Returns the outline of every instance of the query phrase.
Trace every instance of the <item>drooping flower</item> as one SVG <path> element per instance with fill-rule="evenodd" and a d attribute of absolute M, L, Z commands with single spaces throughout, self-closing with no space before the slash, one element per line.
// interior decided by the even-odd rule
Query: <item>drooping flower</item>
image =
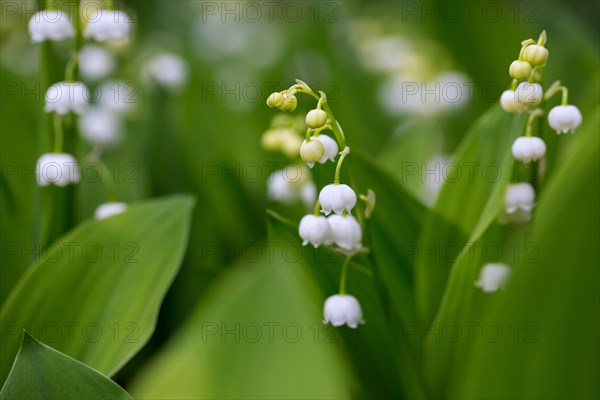
<path fill-rule="evenodd" d="M 541 85 L 537 83 L 522 82 L 517 86 L 516 93 L 516 97 L 518 102 L 525 105 L 529 106 L 536 105 L 540 104 L 543 98 L 543 90 Z"/>
<path fill-rule="evenodd" d="M 62 187 L 72 183 L 78 183 L 80 180 L 79 166 L 76 160 L 71 154 L 65 153 L 46 153 L 39 158 L 36 165 L 36 180 L 38 185 L 43 187 L 52 184 Z"/>
<path fill-rule="evenodd" d="M 364 324 L 362 310 L 359 302 L 354 296 L 346 294 L 336 294 L 327 298 L 324 304 L 324 324 L 330 323 L 332 326 L 337 327 L 344 325 L 344 324 L 353 329 L 357 328 L 359 324 Z"/>
<path fill-rule="evenodd" d="M 554 129 L 558 134 L 571 132 L 572 133 L 582 124 L 582 115 L 580 111 L 576 106 L 570 105 L 566 105 L 564 106 L 557 106 L 551 109 L 548 115 L 548 122 L 552 129 Z"/>
<path fill-rule="evenodd" d="M 316 199 L 316 184 L 312 181 L 310 172 L 306 168 L 302 168 L 297 165 L 291 166 L 291 165 L 283 169 L 273 172 L 268 179 L 268 185 L 267 196 L 272 200 L 285 203 L 289 203 L 300 200 L 304 202 L 309 207 L 313 205 Z"/>
<path fill-rule="evenodd" d="M 329 184 L 322 189 L 319 195 L 319 201 L 322 207 L 322 211 L 325 215 L 329 215 L 332 211 L 337 214 L 341 214 L 345 211 L 350 213 L 356 204 L 357 198 L 355 192 L 347 184 Z"/>
<path fill-rule="evenodd" d="M 488 263 L 483 266 L 480 272 L 479 278 L 475 283 L 476 287 L 487 293 L 498 291 L 500 289 L 504 289 L 511 275 L 511 270 L 508 265 L 499 263 Z"/>
<path fill-rule="evenodd" d="M 115 60 L 112 54 L 107 50 L 97 45 L 89 44 L 81 48 L 79 55 L 79 71 L 84 79 L 97 81 L 108 77 L 114 69 L 115 65 Z"/>
<path fill-rule="evenodd" d="M 75 31 L 67 13 L 59 10 L 43 10 L 34 14 L 29 21 L 28 28 L 30 36 L 33 42 L 38 43 L 47 40 L 58 41 L 74 37 Z"/>
<path fill-rule="evenodd" d="M 549 52 L 544 46 L 540 45 L 530 45 L 525 48 L 523 55 L 523 59 L 529 63 L 533 66 L 540 66 L 546 64 L 548 58 Z"/>
<path fill-rule="evenodd" d="M 125 12 L 118 10 L 114 11 L 105 9 L 98 9 L 90 15 L 90 17 L 84 32 L 84 37 L 87 38 L 93 39 L 100 42 L 110 40 L 125 40 L 129 38 L 131 30 L 131 20 Z"/>
<path fill-rule="evenodd" d="M 330 228 L 331 236 L 331 240 L 337 244 L 341 248 L 348 250 L 356 249 L 361 247 L 362 233 L 361 227 L 356 218 L 351 215 L 341 215 L 333 214 L 327 218 Z"/>
<path fill-rule="evenodd" d="M 534 161 L 540 159 L 544 157 L 546 152 L 546 144 L 541 138 L 532 136 L 528 137 L 524 136 L 516 139 L 512 147 L 512 153 L 515 159 L 525 162 L 529 162 Z"/>
<path fill-rule="evenodd" d="M 82 114 L 88 107 L 90 96 L 88 89 L 82 82 L 57 82 L 49 87 L 45 95 L 45 112 L 55 112 L 61 115 L 65 115 L 73 111 L 76 114 Z"/>
<path fill-rule="evenodd" d="M 530 74 L 532 69 L 530 64 L 526 61 L 518 60 L 514 60 L 511 64 L 509 68 L 509 73 L 512 78 L 520 80 L 526 80 Z"/>
<path fill-rule="evenodd" d="M 504 208 L 507 213 L 512 214 L 520 210 L 528 212 L 534 209 L 535 203 L 535 189 L 528 183 L 518 183 L 509 185 L 506 192 L 504 200 Z"/>
<path fill-rule="evenodd" d="M 94 215 L 95 219 L 99 220 L 107 218 L 114 215 L 122 213 L 126 211 L 127 207 L 126 203 L 120 202 L 109 202 L 99 205 L 96 209 Z"/>
<path fill-rule="evenodd" d="M 321 216 L 316 216 L 311 214 L 307 214 L 301 220 L 299 226 L 299 234 L 303 241 L 304 246 L 310 243 L 316 248 L 321 244 L 325 244 L 331 241 L 331 231 L 327 217 Z"/>
<path fill-rule="evenodd" d="M 174 90 L 180 89 L 187 82 L 188 76 L 188 67 L 183 58 L 177 55 L 169 53 L 163 53 L 156 55 L 149 60 L 143 68 L 142 77 L 147 80 L 151 79 L 167 89 Z"/>
<path fill-rule="evenodd" d="M 109 146 L 117 143 L 120 139 L 122 134 L 122 130 L 120 118 L 112 111 L 104 107 L 92 107 L 79 118 L 79 131 L 82 137 L 92 144 L 96 144 L 104 146 Z"/>
<path fill-rule="evenodd" d="M 522 112 L 527 109 L 527 105 L 523 104 L 519 102 L 515 91 L 511 90 L 507 90 L 502 93 L 500 101 L 503 109 L 507 112 L 511 113 Z"/>

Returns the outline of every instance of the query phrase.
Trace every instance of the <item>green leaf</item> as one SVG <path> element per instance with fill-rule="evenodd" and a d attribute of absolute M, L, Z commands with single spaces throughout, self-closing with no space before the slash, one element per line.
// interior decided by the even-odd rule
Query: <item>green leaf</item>
<path fill-rule="evenodd" d="M 339 348 L 340 337 L 337 330 L 322 324 L 322 302 L 324 298 L 305 273 L 300 245 L 280 240 L 259 244 L 254 242 L 240 256 L 244 261 L 221 275 L 197 305 L 187 322 L 149 365 L 140 372 L 129 388 L 135 398 L 348 398 L 355 385 L 348 362 Z"/>
<path fill-rule="evenodd" d="M 7 380 L 0 393 L 0 399 L 4 400 L 17 399 L 91 399 L 133 399 L 129 394 L 106 376 L 84 364 L 37 341 L 24 331 L 21 346 L 13 367 Z"/>
<path fill-rule="evenodd" d="M 127 212 L 99 221 L 91 220 L 79 226 L 49 247 L 38 264 L 30 267 L 13 290 L 0 312 L 2 328 L 3 349 L 0 359 L 0 380 L 4 382 L 17 351 L 21 329 L 26 329 L 36 338 L 108 375 L 113 374 L 144 345 L 153 331 L 161 301 L 178 270 L 185 250 L 193 200 L 186 196 L 175 196 L 130 206 Z"/>
<path fill-rule="evenodd" d="M 600 332 L 598 294 L 600 290 L 600 258 L 597 248 L 600 238 L 599 217 L 600 192 L 597 183 L 600 177 L 598 169 L 600 146 L 598 131 L 600 127 L 600 110 L 597 106 L 590 112 L 584 114 L 584 123 L 574 136 L 564 136 L 560 138 L 565 150 L 557 160 L 557 167 L 539 198 L 533 226 L 531 241 L 537 246 L 536 262 L 522 262 L 514 266 L 513 276 L 505 293 L 500 293 L 499 298 L 486 312 L 486 318 L 503 328 L 502 342 L 481 341 L 470 347 L 464 357 L 463 368 L 450 387 L 448 396 L 454 398 L 490 398 L 492 393 L 494 398 L 598 398 L 600 394 L 597 377 L 600 372 L 600 349 L 598 339 Z"/>
<path fill-rule="evenodd" d="M 425 226 L 419 244 L 419 254 L 415 270 L 416 275 L 415 286 L 418 312 L 420 319 L 431 324 L 433 320 L 443 295 L 454 259 L 450 250 L 461 250 L 472 235 L 480 235 L 495 218 L 501 203 L 502 195 L 511 175 L 513 162 L 510 151 L 511 144 L 521 132 L 523 117 L 507 114 L 497 104 L 476 121 L 448 166 L 448 176 L 435 205 L 426 219 Z"/>

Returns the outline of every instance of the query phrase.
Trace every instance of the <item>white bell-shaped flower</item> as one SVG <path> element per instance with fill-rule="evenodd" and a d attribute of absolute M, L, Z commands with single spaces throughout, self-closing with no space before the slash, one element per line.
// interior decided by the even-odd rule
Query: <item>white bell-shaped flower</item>
<path fill-rule="evenodd" d="M 325 324 L 329 323 L 336 328 L 345 324 L 349 327 L 353 329 L 357 328 L 359 324 L 364 324 L 362 310 L 359 302 L 354 296 L 346 294 L 336 294 L 327 298 L 324 304 L 324 322 Z"/>
<path fill-rule="evenodd" d="M 329 161 L 335 161 L 336 156 L 339 152 L 339 148 L 336 141 L 330 137 L 326 135 L 320 135 L 314 138 L 314 139 L 318 140 L 323 144 L 324 148 L 324 154 L 319 163 L 323 164 Z"/>
<path fill-rule="evenodd" d="M 186 84 L 188 77 L 188 67 L 183 58 L 175 54 L 163 53 L 155 56 L 147 62 L 143 69 L 142 74 L 143 79 L 148 80 L 153 80 L 167 89 L 176 90 L 180 88 Z"/>
<path fill-rule="evenodd" d="M 507 90 L 502 93 L 500 100 L 502 108 L 507 112 L 512 113 L 522 112 L 527 110 L 527 105 L 523 104 L 519 102 L 515 91 L 511 90 Z"/>
<path fill-rule="evenodd" d="M 45 97 L 45 112 L 55 112 L 61 115 L 65 115 L 71 112 L 78 114 L 82 114 L 88 107 L 90 96 L 88 89 L 82 82 L 59 82 L 50 86 L 47 91 Z"/>
<path fill-rule="evenodd" d="M 120 202 L 109 202 L 99 205 L 96 209 L 94 215 L 95 219 L 99 220 L 107 218 L 114 215 L 122 213 L 126 211 L 127 207 L 126 203 Z"/>
<path fill-rule="evenodd" d="M 124 40 L 128 39 L 130 35 L 132 22 L 125 12 L 118 10 L 116 11 L 103 9 L 99 9 L 90 14 L 90 18 L 84 31 L 84 37 L 87 38 L 93 39 L 100 42 L 110 40 Z"/>
<path fill-rule="evenodd" d="M 331 232 L 328 220 L 323 216 L 316 216 L 311 214 L 307 214 L 301 220 L 299 226 L 299 236 L 302 238 L 304 246 L 311 243 L 316 249 L 319 245 L 329 243 L 331 240 Z"/>
<path fill-rule="evenodd" d="M 79 166 L 76 160 L 71 154 L 63 153 L 46 153 L 39 158 L 36 165 L 36 181 L 39 186 L 47 186 L 51 184 L 62 187 L 72 183 L 78 183 L 80 180 Z"/>
<path fill-rule="evenodd" d="M 528 183 L 518 183 L 509 185 L 506 192 L 504 200 L 504 208 L 507 213 L 512 214 L 520 210 L 528 212 L 534 209 L 535 203 L 535 189 Z"/>
<path fill-rule="evenodd" d="M 67 13 L 59 10 L 43 10 L 34 14 L 29 21 L 28 28 L 30 36 L 33 42 L 37 43 L 47 40 L 58 41 L 73 37 L 75 33 L 75 31 Z"/>
<path fill-rule="evenodd" d="M 345 211 L 350 213 L 356 204 L 357 198 L 355 193 L 347 184 L 329 184 L 322 189 L 319 195 L 319 201 L 321 205 L 322 211 L 325 215 L 329 215 L 332 211 L 337 214 L 341 214 Z"/>
<path fill-rule="evenodd" d="M 339 215 L 335 214 L 328 217 L 327 219 L 329 223 L 331 234 L 331 240 L 337 244 L 341 248 L 348 250 L 357 249 L 361 247 L 362 233 L 361 227 L 356 218 L 350 215 Z"/>
<path fill-rule="evenodd" d="M 102 107 L 92 107 L 79 118 L 79 131 L 82 137 L 86 139 L 89 143 L 104 146 L 110 146 L 118 142 L 121 138 L 122 132 L 121 121 L 118 115 L 106 108 Z"/>
<path fill-rule="evenodd" d="M 93 81 L 99 81 L 109 76 L 115 68 L 115 58 L 110 52 L 102 47 L 92 44 L 88 44 L 81 49 L 79 55 L 79 70 L 82 78 Z"/>
<path fill-rule="evenodd" d="M 543 98 L 543 90 L 541 85 L 537 83 L 522 82 L 517 86 L 516 93 L 517 99 L 519 103 L 529 106 L 537 105 L 540 104 Z"/>
<path fill-rule="evenodd" d="M 136 106 L 139 101 L 139 88 L 137 84 L 131 82 L 117 81 L 108 81 L 101 84 L 97 90 L 96 99 L 98 104 L 115 112 L 123 115 L 128 113 Z"/>
<path fill-rule="evenodd" d="M 548 115 L 548 122 L 552 129 L 554 129 L 558 134 L 571 132 L 572 133 L 582 124 L 582 115 L 580 111 L 576 106 L 570 105 L 564 106 L 557 106 L 551 109 Z"/>
<path fill-rule="evenodd" d="M 479 278 L 475 283 L 476 287 L 487 293 L 498 291 L 500 289 L 504 289 L 510 277 L 512 271 L 508 265 L 499 263 L 488 263 L 483 266 L 480 272 Z"/>
<path fill-rule="evenodd" d="M 525 162 L 529 162 L 533 161 L 538 160 L 544 157 L 546 152 L 546 144 L 541 138 L 532 136 L 532 137 L 525 136 L 517 138 L 513 144 L 512 149 L 512 153 L 515 159 Z"/>
<path fill-rule="evenodd" d="M 312 180 L 309 171 L 296 165 L 273 172 L 269 177 L 268 182 L 267 195 L 270 200 L 286 203 L 291 203 L 300 200 L 304 202 L 309 207 L 313 205 L 316 199 L 316 185 Z"/>

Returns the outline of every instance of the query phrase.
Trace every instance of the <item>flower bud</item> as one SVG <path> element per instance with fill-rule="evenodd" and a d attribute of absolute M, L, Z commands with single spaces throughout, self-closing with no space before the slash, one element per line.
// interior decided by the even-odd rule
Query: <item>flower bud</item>
<path fill-rule="evenodd" d="M 280 110 L 284 112 L 292 112 L 296 109 L 297 105 L 297 98 L 293 95 L 289 94 L 285 94 L 284 96 L 283 94 L 283 102 L 281 106 L 280 105 Z"/>
<path fill-rule="evenodd" d="M 271 108 L 279 108 L 283 105 L 284 101 L 284 96 L 279 92 L 273 92 L 267 99 L 266 104 Z"/>
<path fill-rule="evenodd" d="M 507 90 L 503 92 L 500 100 L 502 108 L 507 112 L 512 113 L 522 112 L 526 110 L 527 106 L 519 102 L 517 98 L 516 92 L 512 90 Z"/>
<path fill-rule="evenodd" d="M 509 73 L 512 78 L 520 80 L 524 80 L 528 79 L 532 69 L 530 64 L 526 61 L 515 60 L 511 64 L 509 68 Z"/>
<path fill-rule="evenodd" d="M 323 156 L 325 151 L 324 146 L 320 141 L 316 140 L 312 140 L 308 142 L 304 141 L 300 148 L 300 155 L 303 161 L 304 161 L 310 166 L 317 162 L 321 160 Z"/>
<path fill-rule="evenodd" d="M 324 110 L 314 109 L 309 111 L 306 117 L 306 123 L 309 128 L 316 129 L 320 128 L 326 124 L 327 120 L 327 114 Z"/>
<path fill-rule="evenodd" d="M 540 66 L 546 64 L 548 57 L 549 53 L 547 49 L 543 46 L 539 45 L 530 45 L 525 48 L 523 55 L 523 59 L 529 63 L 533 66 Z"/>
<path fill-rule="evenodd" d="M 543 90 L 540 84 L 534 83 L 523 82 L 518 85 L 516 92 L 517 102 L 528 106 L 540 104 L 543 98 Z"/>
<path fill-rule="evenodd" d="M 582 122 L 582 114 L 576 106 L 570 105 L 564 106 L 557 106 L 551 109 L 548 115 L 548 122 L 552 129 L 554 129 L 558 134 L 571 132 L 572 134 L 579 127 Z"/>

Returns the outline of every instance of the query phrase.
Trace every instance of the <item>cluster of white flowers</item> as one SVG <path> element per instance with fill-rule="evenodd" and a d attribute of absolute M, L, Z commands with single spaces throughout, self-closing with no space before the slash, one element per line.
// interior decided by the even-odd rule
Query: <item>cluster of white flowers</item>
<path fill-rule="evenodd" d="M 115 59 L 111 53 L 98 45 L 88 44 L 77 50 L 67 65 L 65 81 L 56 82 L 49 87 L 45 94 L 45 112 L 53 113 L 55 142 L 53 152 L 43 154 L 37 161 L 36 170 L 36 181 L 39 186 L 47 186 L 51 184 L 62 187 L 71 184 L 77 184 L 80 180 L 79 166 L 75 156 L 62 152 L 63 142 L 63 118 L 69 114 L 74 114 L 80 117 L 78 123 L 79 131 L 84 138 L 95 145 L 107 146 L 118 141 L 121 132 L 120 123 L 110 106 L 101 105 L 90 107 L 90 92 L 85 83 L 75 80 L 74 72 L 78 70 L 84 79 L 104 79 L 115 70 Z M 125 12 L 101 9 L 91 15 L 82 33 L 83 37 L 100 41 L 129 39 L 131 31 L 131 21 Z M 33 15 L 28 26 L 30 36 L 33 42 L 41 42 L 46 40 L 59 41 L 73 37 L 78 34 L 74 27 L 81 24 L 72 24 L 68 14 L 59 10 L 43 10 Z M 124 203 L 110 202 L 101 205 L 96 209 L 95 218 L 100 219 L 125 211 L 126 207 Z M 78 11 L 72 18 L 81 18 Z"/>
<path fill-rule="evenodd" d="M 317 202 L 313 197 L 314 212 L 301 218 L 298 233 L 304 246 L 311 244 L 316 248 L 322 245 L 336 245 L 347 257 L 341 277 L 340 293 L 327 298 L 324 307 L 324 322 L 337 327 L 345 324 L 354 329 L 363 322 L 361 307 L 356 298 L 345 293 L 346 269 L 352 256 L 358 252 L 369 251 L 362 248 L 363 230 L 357 218 L 351 214 L 357 203 L 357 193 L 349 185 L 340 183 L 340 172 L 343 161 L 350 153 L 350 148 L 345 145 L 345 139 L 340 126 L 327 104 L 327 99 L 324 93 L 317 94 L 301 81 L 284 91 L 271 94 L 267 100 L 267 105 L 285 112 L 295 110 L 297 103 L 296 93 L 308 94 L 318 100 L 316 108 L 309 111 L 304 120 L 307 128 L 304 141 L 299 142 L 300 127 L 291 119 L 284 120 L 280 118 L 262 137 L 263 146 L 271 150 L 281 150 L 287 155 L 293 158 L 299 158 L 311 169 L 318 163 L 337 162 L 333 183 L 326 185 L 321 189 Z M 302 195 L 308 186 L 311 194 L 316 194 L 315 186 L 312 180 L 293 185 L 285 181 L 281 171 L 277 171 L 270 178 L 269 197 L 283 201 L 295 199 Z M 367 209 L 364 214 L 366 218 L 370 217 L 375 201 L 375 194 L 370 190 L 368 196 L 360 196 L 367 204 Z M 327 130 L 333 132 L 335 139 L 322 133 Z"/>
<path fill-rule="evenodd" d="M 546 42 L 546 34 L 544 30 L 536 43 L 533 39 L 523 40 L 518 60 L 514 61 L 509 68 L 509 75 L 513 78 L 512 89 L 503 93 L 500 102 L 506 112 L 523 112 L 529 110 L 529 117 L 524 136 L 518 137 L 511 146 L 512 154 L 515 160 L 525 163 L 539 161 L 539 171 L 543 174 L 547 146 L 543 139 L 533 135 L 533 128 L 535 119 L 545 114 L 541 108 L 530 109 L 530 106 L 537 106 L 548 100 L 558 92 L 562 92 L 562 104 L 551 109 L 548 115 L 548 124 L 558 133 L 574 132 L 582 122 L 582 116 L 577 107 L 568 104 L 568 90 L 558 81 L 553 83 L 545 92 L 539 82 L 541 73 L 546 66 L 549 53 L 544 46 Z M 499 222 L 505 224 L 521 225 L 531 221 L 535 198 L 535 189 L 528 183 L 517 183 L 509 186 L 505 195 L 505 207 L 500 211 Z"/>
<path fill-rule="evenodd" d="M 533 39 L 524 40 L 521 44 L 521 50 L 519 54 L 519 58 L 511 63 L 508 71 L 513 80 L 511 89 L 504 91 L 500 99 L 500 103 L 505 111 L 511 113 L 521 113 L 533 106 L 537 106 L 544 101 L 548 99 L 558 91 L 563 90 L 563 100 L 561 105 L 553 108 L 548 115 L 548 125 L 558 133 L 574 132 L 581 124 L 582 120 L 581 113 L 577 107 L 568 104 L 567 95 L 567 89 L 558 82 L 545 91 L 537 81 L 541 79 L 541 71 L 545 68 L 549 53 L 546 47 L 546 33 L 544 30 L 536 43 Z"/>

